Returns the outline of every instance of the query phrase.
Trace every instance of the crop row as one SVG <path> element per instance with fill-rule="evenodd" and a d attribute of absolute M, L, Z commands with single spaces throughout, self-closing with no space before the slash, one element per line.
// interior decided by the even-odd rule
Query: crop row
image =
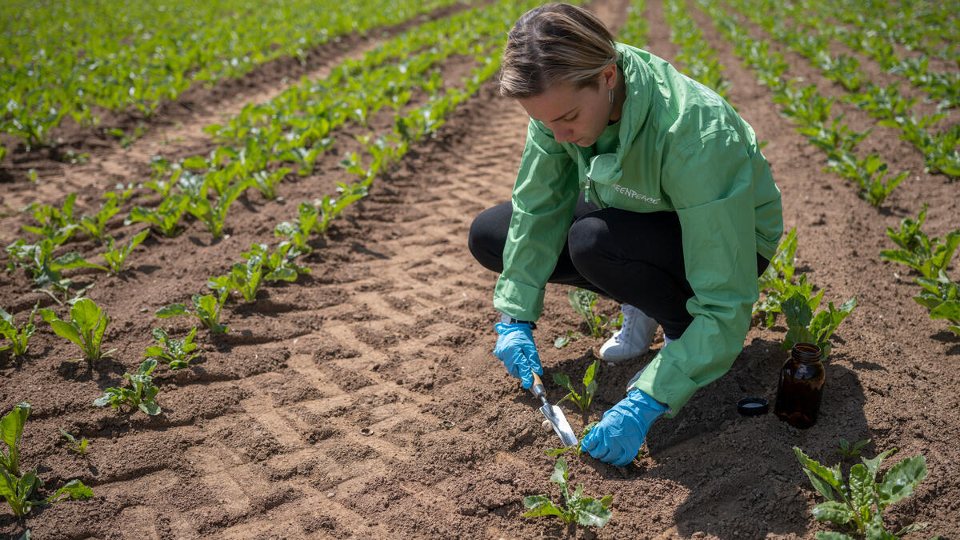
<path fill-rule="evenodd" d="M 39 9 L 27 9 L 16 2 L 0 5 L 3 22 L 0 43 L 0 101 L 4 107 L 0 117 L 0 131 L 20 138 L 28 148 L 54 144 L 52 131 L 67 115 L 83 126 L 98 125 L 98 109 L 122 111 L 132 107 L 148 117 L 163 100 L 172 100 L 195 82 L 213 83 L 226 77 L 237 77 L 272 59 L 293 56 L 303 61 L 309 49 L 351 32 L 365 33 L 462 0 L 403 1 L 363 0 L 335 3 L 321 3 L 302 0 L 262 3 L 233 0 L 215 3 L 191 2 L 150 2 L 109 6 L 81 1 L 62 2 Z"/>
<path fill-rule="evenodd" d="M 825 34 L 810 31 L 808 25 L 819 24 L 819 28 L 826 27 L 826 23 L 795 15 L 808 24 L 792 23 L 771 3 L 766 0 L 731 0 L 729 4 L 767 31 L 776 40 L 809 59 L 812 64 L 822 70 L 826 78 L 841 84 L 851 95 L 845 99 L 881 119 L 881 125 L 893 127 L 901 131 L 901 138 L 912 143 L 923 154 L 927 172 L 944 174 L 952 178 L 960 177 L 960 153 L 957 148 L 960 143 L 960 126 L 955 126 L 943 132 L 934 132 L 931 127 L 946 117 L 945 112 L 918 118 L 909 110 L 917 100 L 901 98 L 897 85 L 881 86 L 873 84 L 861 69 L 855 57 L 843 54 L 835 55 L 830 53 L 830 38 Z M 946 83 L 950 89 L 949 94 L 957 94 L 957 77 L 947 77 L 956 81 Z"/>

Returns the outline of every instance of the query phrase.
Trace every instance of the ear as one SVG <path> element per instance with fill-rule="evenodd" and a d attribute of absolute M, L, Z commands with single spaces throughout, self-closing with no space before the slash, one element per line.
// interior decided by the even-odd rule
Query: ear
<path fill-rule="evenodd" d="M 600 78 L 601 88 L 607 90 L 611 90 L 615 88 L 617 83 L 618 71 L 616 63 L 614 61 L 600 72 Z"/>

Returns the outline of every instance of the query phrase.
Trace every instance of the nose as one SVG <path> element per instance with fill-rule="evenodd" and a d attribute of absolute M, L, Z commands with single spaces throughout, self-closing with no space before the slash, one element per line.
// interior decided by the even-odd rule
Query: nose
<path fill-rule="evenodd" d="M 572 137 L 572 132 L 573 131 L 561 128 L 554 131 L 555 140 L 559 142 L 569 142 Z"/>

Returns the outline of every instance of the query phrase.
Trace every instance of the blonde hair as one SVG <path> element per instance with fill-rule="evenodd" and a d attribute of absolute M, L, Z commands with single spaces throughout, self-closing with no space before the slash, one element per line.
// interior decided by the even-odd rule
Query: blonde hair
<path fill-rule="evenodd" d="M 590 86 L 598 88 L 600 72 L 620 57 L 615 48 L 613 36 L 600 19 L 585 9 L 564 3 L 553 3 L 540 6 L 525 13 L 515 24 L 511 30 L 502 57 L 500 77 L 500 92 L 503 97 L 520 98 L 535 97 L 546 91 L 548 87 L 558 82 L 570 83 L 581 89 Z"/>

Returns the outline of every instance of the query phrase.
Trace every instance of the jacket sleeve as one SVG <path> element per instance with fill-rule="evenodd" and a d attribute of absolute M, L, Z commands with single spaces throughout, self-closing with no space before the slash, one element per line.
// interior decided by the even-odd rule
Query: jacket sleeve
<path fill-rule="evenodd" d="M 750 157 L 745 146 L 733 129 L 721 129 L 703 136 L 680 151 L 665 164 L 662 180 L 664 194 L 670 198 L 676 209 L 682 229 L 682 244 L 686 276 L 694 292 L 685 306 L 694 320 L 680 338 L 662 349 L 634 385 L 671 408 L 666 416 L 673 417 L 696 391 L 726 373 L 741 350 L 749 325 L 752 306 L 759 297 L 756 262 L 756 240 L 752 182 L 763 163 Z"/>
<path fill-rule="evenodd" d="M 532 119 L 528 126 L 528 134 L 512 196 L 512 215 L 503 256 L 503 269 L 494 292 L 494 307 L 509 316 L 522 320 L 536 321 L 541 315 L 546 282 L 555 268 L 560 253 L 565 243 L 579 191 L 576 164 L 560 143 L 556 142 L 551 132 Z"/>

